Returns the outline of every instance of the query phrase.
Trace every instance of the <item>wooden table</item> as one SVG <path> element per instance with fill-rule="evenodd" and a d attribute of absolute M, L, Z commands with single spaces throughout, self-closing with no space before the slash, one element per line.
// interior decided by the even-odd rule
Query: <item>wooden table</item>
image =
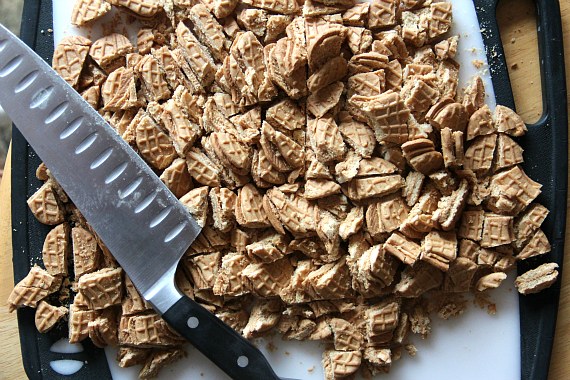
<path fill-rule="evenodd" d="M 505 46 L 517 108 L 527 122 L 535 121 L 541 114 L 540 79 L 536 39 L 533 2 L 529 0 L 503 0 L 499 8 L 499 20 L 502 27 L 501 33 Z M 7 313 L 6 301 L 13 285 L 13 278 L 11 257 L 10 194 L 10 158 L 8 157 L 0 192 L 0 340 L 2 347 L 0 358 L 0 379 L 21 379 L 26 377 L 22 366 L 16 315 Z M 570 316 L 570 267 L 567 267 L 562 276 L 562 290 L 552 360 L 550 368 L 550 379 L 570 379 Z M 568 78 L 570 79 L 570 1 L 560 0 L 567 48 L 565 53 Z M 570 253 L 566 250 L 566 263 L 570 262 Z M 570 223 L 567 223 L 566 235 L 569 236 Z M 570 80 L 567 86 L 570 90 Z"/>

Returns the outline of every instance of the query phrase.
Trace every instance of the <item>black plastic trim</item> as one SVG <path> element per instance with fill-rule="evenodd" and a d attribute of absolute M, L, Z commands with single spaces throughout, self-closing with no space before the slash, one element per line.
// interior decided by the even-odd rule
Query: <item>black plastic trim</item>
<path fill-rule="evenodd" d="M 538 122 L 528 126 L 528 133 L 518 140 L 525 151 L 525 159 L 524 170 L 531 178 L 543 184 L 542 193 L 537 200 L 551 210 L 542 227 L 552 245 L 550 254 L 519 262 L 518 271 L 522 273 L 546 262 L 557 262 L 561 273 L 563 264 L 566 211 L 568 163 L 568 121 L 567 94 L 560 8 L 557 0 L 535 0 L 537 15 L 537 27 L 543 100 L 543 113 Z M 538 294 L 519 297 L 521 336 L 521 379 L 528 380 L 547 379 L 556 324 L 560 292 L 560 281 L 557 281 L 552 287 Z M 499 0 L 474 0 L 487 52 L 497 103 L 515 109 L 515 105 L 498 25 L 496 17 L 496 11 Z"/>

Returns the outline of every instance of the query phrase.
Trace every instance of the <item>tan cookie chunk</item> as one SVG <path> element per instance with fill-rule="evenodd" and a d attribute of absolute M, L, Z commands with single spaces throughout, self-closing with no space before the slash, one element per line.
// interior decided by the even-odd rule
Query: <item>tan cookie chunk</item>
<path fill-rule="evenodd" d="M 298 168 L 304 164 L 304 155 L 303 148 L 291 138 L 282 132 L 276 130 L 268 123 L 264 122 L 261 131 L 263 138 L 267 140 L 276 147 L 284 161 L 293 168 Z"/>
<path fill-rule="evenodd" d="M 523 245 L 543 223 L 549 213 L 547 208 L 540 204 L 536 203 L 531 205 L 520 215 L 515 219 L 514 226 L 514 231 L 516 239 L 515 244 L 514 242 L 516 248 L 521 249 Z"/>
<path fill-rule="evenodd" d="M 449 128 L 453 131 L 459 131 L 464 132 L 468 122 L 469 118 L 465 108 L 462 104 L 453 101 L 452 97 L 442 96 L 441 100 L 440 100 L 431 107 L 425 116 L 427 121 L 433 126 L 439 130 L 446 128 Z"/>
<path fill-rule="evenodd" d="M 481 292 L 485 290 L 498 288 L 502 282 L 506 279 L 507 275 L 501 271 L 496 273 L 492 273 L 484 276 L 479 279 L 475 285 L 475 289 L 479 292 Z"/>
<path fill-rule="evenodd" d="M 420 78 L 411 78 L 406 81 L 402 89 L 402 94 L 405 100 L 405 105 L 413 112 L 425 112 L 439 99 L 440 95 L 439 90 Z"/>
<path fill-rule="evenodd" d="M 550 252 L 551 248 L 550 244 L 547 237 L 541 229 L 538 229 L 531 237 L 528 242 L 517 256 L 516 255 L 517 259 L 525 259 Z"/>
<path fill-rule="evenodd" d="M 266 121 L 274 127 L 292 131 L 304 128 L 306 124 L 305 115 L 300 106 L 295 102 L 289 99 L 284 99 L 269 107 L 266 111 Z"/>
<path fill-rule="evenodd" d="M 373 42 L 373 38 L 372 33 L 370 30 L 360 27 L 354 27 L 350 26 L 346 28 L 346 40 L 349 47 L 353 54 L 357 54 L 362 53 L 368 51 L 371 46 Z"/>
<path fill-rule="evenodd" d="M 342 15 L 343 24 L 353 26 L 357 26 L 361 27 L 365 26 L 368 16 L 370 5 L 369 3 L 356 3 L 350 8 L 345 11 Z"/>
<path fill-rule="evenodd" d="M 430 4 L 430 12 L 428 18 L 428 35 L 430 39 L 433 39 L 444 34 L 448 31 L 451 26 L 452 18 L 452 4 L 447 2 L 441 2 L 437 3 Z"/>
<path fill-rule="evenodd" d="M 247 279 L 241 276 L 242 271 L 248 266 L 250 262 L 246 256 L 240 253 L 230 252 L 222 257 L 221 266 L 218 270 L 218 274 L 215 280 L 213 288 L 214 294 L 219 295 L 238 296 L 249 292 L 247 285 Z"/>
<path fill-rule="evenodd" d="M 523 156 L 523 151 L 522 147 L 509 137 L 503 134 L 499 134 L 497 139 L 496 154 L 496 170 L 507 168 L 521 163 L 524 161 Z"/>
<path fill-rule="evenodd" d="M 46 181 L 27 201 L 28 206 L 38 221 L 44 224 L 55 225 L 62 223 L 64 220 L 64 210 L 55 193 L 54 187 L 51 181 Z"/>
<path fill-rule="evenodd" d="M 341 80 L 346 76 L 348 69 L 347 61 L 342 57 L 333 57 L 322 65 L 320 68 L 311 74 L 307 81 L 307 85 L 310 92 L 313 93 L 331 84 Z"/>
<path fill-rule="evenodd" d="M 263 200 L 263 197 L 253 184 L 248 184 L 239 189 L 235 205 L 235 216 L 238 223 L 242 226 L 250 228 L 263 228 L 269 226 L 269 222 L 262 204 Z"/>
<path fill-rule="evenodd" d="M 360 366 L 362 359 L 362 355 L 360 351 L 344 351 L 328 350 L 323 353 L 323 358 L 322 362 L 325 372 L 325 380 L 332 380 L 349 376 L 356 372 Z"/>
<path fill-rule="evenodd" d="M 482 238 L 480 243 L 482 247 L 489 248 L 511 243 L 514 239 L 513 226 L 513 219 L 512 217 L 493 214 L 486 214 L 483 226 Z"/>
<path fill-rule="evenodd" d="M 364 208 L 356 206 L 352 208 L 345 219 L 341 223 L 339 227 L 339 235 L 343 240 L 347 240 L 351 236 L 357 233 L 362 227 L 364 223 Z"/>
<path fill-rule="evenodd" d="M 365 311 L 365 319 L 366 339 L 370 346 L 378 346 L 386 343 L 390 341 L 397 326 L 399 321 L 400 305 L 396 302 L 385 301 L 375 305 L 373 305 Z"/>
<path fill-rule="evenodd" d="M 315 222 L 313 215 L 312 207 L 305 198 L 297 196 L 288 197 L 287 195 L 276 188 L 272 188 L 266 193 L 265 197 L 270 203 L 270 209 L 264 206 L 268 216 L 276 214 L 278 219 L 288 230 L 294 234 L 303 235 L 315 230 Z M 268 219 L 271 221 L 271 217 Z"/>
<path fill-rule="evenodd" d="M 97 40 L 90 46 L 89 54 L 102 69 L 108 71 L 112 71 L 112 68 L 117 67 L 117 65 L 122 66 L 123 61 L 127 53 L 131 53 L 133 51 L 133 47 L 128 38 L 121 34 L 113 33 Z"/>
<path fill-rule="evenodd" d="M 230 16 L 240 1 L 236 0 L 209 0 L 204 3 L 208 8 L 218 19 L 222 19 L 228 16 Z"/>
<path fill-rule="evenodd" d="M 443 287 L 445 291 L 452 292 L 468 292 L 471 288 L 473 278 L 478 268 L 477 264 L 468 258 L 462 256 L 461 249 L 461 243 L 460 245 L 460 257 L 450 263 L 449 269 L 445 273 L 444 285 Z M 467 240 L 463 240 L 462 243 Z"/>
<path fill-rule="evenodd" d="M 221 258 L 222 256 L 220 252 L 215 252 L 209 254 L 191 257 L 186 257 L 184 260 L 184 267 L 196 289 L 200 290 L 213 288 L 219 269 L 221 262 Z"/>
<path fill-rule="evenodd" d="M 142 156 L 154 167 L 158 169 L 164 169 L 172 163 L 176 155 L 176 153 L 172 141 L 169 136 L 164 133 L 149 115 L 144 115 L 136 127 L 136 144 Z"/>
<path fill-rule="evenodd" d="M 66 276 L 68 273 L 68 260 L 71 246 L 70 243 L 70 229 L 68 223 L 63 223 L 58 225 L 48 232 L 44 241 L 42 252 L 42 259 L 47 272 L 53 275 L 61 275 Z"/>
<path fill-rule="evenodd" d="M 406 266 L 402 272 L 400 281 L 395 286 L 395 291 L 399 296 L 407 298 L 415 298 L 419 297 L 424 293 L 432 289 L 438 288 L 443 283 L 443 274 L 439 269 L 432 265 L 425 263 L 417 263 L 415 266 Z"/>
<path fill-rule="evenodd" d="M 250 5 L 256 8 L 264 9 L 275 13 L 290 14 L 297 14 L 299 10 L 299 6 L 295 0 L 244 0 L 244 4 Z"/>
<path fill-rule="evenodd" d="M 220 170 L 207 156 L 196 148 L 192 148 L 187 155 L 187 162 L 188 170 L 193 178 L 198 182 L 204 185 L 212 186 L 213 187 L 220 186 Z"/>
<path fill-rule="evenodd" d="M 215 59 L 221 62 L 227 54 L 225 46 L 226 39 L 225 38 L 222 27 L 210 12 L 206 6 L 200 3 L 198 3 L 189 10 L 189 18 L 193 24 L 193 30 L 199 39 L 208 49 L 214 58 Z"/>
<path fill-rule="evenodd" d="M 73 7 L 71 18 L 71 24 L 78 26 L 82 26 L 100 18 L 106 14 L 111 10 L 111 5 L 107 2 L 103 0 L 76 0 Z"/>
<path fill-rule="evenodd" d="M 85 298 L 90 309 L 95 310 L 99 310 L 107 308 L 114 305 L 120 304 L 123 295 L 122 276 L 122 268 L 105 268 L 94 272 L 86 274 L 80 277 L 77 286 L 78 290 Z"/>
<path fill-rule="evenodd" d="M 459 238 L 465 238 L 470 239 L 476 241 L 480 241 L 482 237 L 483 225 L 485 214 L 483 210 L 476 210 L 472 211 L 464 211 L 461 217 L 461 220 L 457 234 Z"/>
<path fill-rule="evenodd" d="M 242 143 L 234 136 L 228 133 L 219 132 L 215 132 L 210 135 L 212 146 L 216 155 L 225 166 L 239 174 L 244 175 L 248 174 L 251 168 L 252 151 L 247 145 Z"/>
<path fill-rule="evenodd" d="M 346 29 L 340 25 L 321 21 L 316 19 L 305 20 L 306 30 L 305 32 L 307 48 L 307 59 L 310 67 L 313 71 L 317 69 L 328 60 L 339 55 L 341 46 L 346 36 Z"/>
<path fill-rule="evenodd" d="M 347 97 L 349 98 L 355 95 L 365 97 L 372 97 L 377 96 L 383 93 L 385 89 L 385 74 L 383 70 L 379 70 L 375 71 L 356 74 L 349 77 L 347 84 Z"/>
<path fill-rule="evenodd" d="M 397 67 L 390 68 L 389 60 L 387 56 L 378 52 L 370 51 L 372 52 L 361 53 L 353 55 L 350 59 L 348 64 L 349 74 L 354 75 L 360 73 L 374 72 L 380 70 L 385 70 L 387 84 L 389 83 L 388 76 L 394 74 L 391 70 L 397 70 Z M 400 70 L 399 74 L 400 78 L 399 77 L 400 85 L 402 79 L 401 66 L 399 66 Z M 396 79 L 391 77 L 392 81 Z"/>
<path fill-rule="evenodd" d="M 120 67 L 109 75 L 101 88 L 101 97 L 103 101 L 105 111 L 113 111 L 126 110 L 144 105 L 144 99 L 140 97 L 136 87 L 136 77 L 133 70 L 129 68 L 127 69 Z"/>
<path fill-rule="evenodd" d="M 467 140 L 471 140 L 478 136 L 487 135 L 495 132 L 496 131 L 491 112 L 488 106 L 484 105 L 472 114 L 469 120 L 467 128 L 466 133 Z"/>
<path fill-rule="evenodd" d="M 381 95 L 373 97 L 365 97 L 353 96 L 350 101 L 364 113 L 371 127 L 373 127 L 378 142 L 390 142 L 400 144 L 408 141 L 408 133 L 407 122 L 410 112 L 403 100 L 398 93 L 391 91 L 387 91 Z"/>
<path fill-rule="evenodd" d="M 426 176 L 420 172 L 414 171 L 410 171 L 407 176 L 405 182 L 405 186 L 402 191 L 402 195 L 405 197 L 407 205 L 411 207 L 415 205 L 419 200 Z"/>
<path fill-rule="evenodd" d="M 338 104 L 344 88 L 344 84 L 341 82 L 335 82 L 312 93 L 307 99 L 306 107 L 311 114 L 317 118 L 322 118 Z"/>
<path fill-rule="evenodd" d="M 122 315 L 130 315 L 137 314 L 148 311 L 152 310 L 152 306 L 145 301 L 140 294 L 128 276 L 125 275 L 124 285 L 125 291 L 121 306 L 122 310 Z"/>
<path fill-rule="evenodd" d="M 343 140 L 339 129 L 334 119 L 327 117 L 326 118 L 310 119 L 308 122 L 308 135 L 311 146 L 316 155 L 317 159 L 322 162 L 327 162 L 333 160 L 341 160 L 347 150 Z"/>
<path fill-rule="evenodd" d="M 163 9 L 161 1 L 157 0 L 109 0 L 107 1 L 113 5 L 118 6 L 126 8 L 130 11 L 139 16 L 144 17 L 150 17 L 154 16 Z"/>
<path fill-rule="evenodd" d="M 448 231 L 454 228 L 461 215 L 461 213 L 467 201 L 467 197 L 469 193 L 469 186 L 467 180 L 462 180 L 457 190 L 454 190 L 450 196 L 442 197 L 438 204 L 438 208 L 434 213 L 432 219 L 438 222 L 444 231 Z"/>
<path fill-rule="evenodd" d="M 272 299 L 267 301 L 259 300 L 254 302 L 247 325 L 243 328 L 243 335 L 246 339 L 250 339 L 260 335 L 277 325 L 281 316 L 282 305 L 280 299 Z"/>
<path fill-rule="evenodd" d="M 100 258 L 100 251 L 95 238 L 91 232 L 81 227 L 73 227 L 71 231 L 73 254 L 73 259 L 75 278 L 79 279 L 83 274 L 90 273 L 98 269 Z"/>
<path fill-rule="evenodd" d="M 179 345 L 185 342 L 182 338 L 169 327 L 164 320 L 154 313 L 148 314 L 126 316 L 122 316 L 119 323 L 119 344 L 138 347 L 158 347 Z"/>
<path fill-rule="evenodd" d="M 204 227 L 206 222 L 209 207 L 208 206 L 208 186 L 202 186 L 189 191 L 188 193 L 182 196 L 179 200 L 185 207 L 188 211 L 196 220 L 198 224 L 202 227 Z"/>
<path fill-rule="evenodd" d="M 144 55 L 137 64 L 134 69 L 142 80 L 144 90 L 148 101 L 158 101 L 169 98 L 171 94 L 166 81 L 160 68 L 158 60 L 151 55 Z"/>
<path fill-rule="evenodd" d="M 517 114 L 512 110 L 506 106 L 498 105 L 495 109 L 493 117 L 495 122 L 495 127 L 498 132 L 506 133 L 512 136 L 521 136 L 525 134 L 527 130 L 527 128 L 521 116 Z"/>
<path fill-rule="evenodd" d="M 351 254 L 351 258 L 348 262 L 352 278 L 352 287 L 361 294 L 366 297 L 373 297 L 385 293 L 386 288 L 392 284 L 398 268 L 398 261 L 386 252 L 382 245 L 375 245 L 364 251 L 360 257 Z"/>
<path fill-rule="evenodd" d="M 409 209 L 402 197 L 387 197 L 379 201 L 369 205 L 366 211 L 366 227 L 368 232 L 374 237 L 378 237 L 384 234 L 390 233 L 399 228 L 400 224 L 405 220 L 408 215 Z"/>
<path fill-rule="evenodd" d="M 478 174 L 483 175 L 491 169 L 497 140 L 497 134 L 490 134 L 492 135 L 482 136 L 475 139 L 466 150 L 465 155 L 464 167 L 473 171 Z"/>
<path fill-rule="evenodd" d="M 266 30 L 264 41 L 266 44 L 274 42 L 284 33 L 287 27 L 292 21 L 293 17 L 289 15 L 273 15 L 269 14 L 267 19 Z"/>
<path fill-rule="evenodd" d="M 454 231 L 448 232 L 433 231 L 428 233 L 422 242 L 422 249 L 421 260 L 430 264 L 444 272 L 448 270 L 450 262 L 454 261 L 457 255 L 457 239 Z"/>
<path fill-rule="evenodd" d="M 57 73 L 73 87 L 77 89 L 78 87 L 80 76 L 84 66 L 92 42 L 88 39 L 80 36 L 70 36 L 62 39 L 55 49 L 52 61 L 52 66 Z"/>
<path fill-rule="evenodd" d="M 92 321 L 97 317 L 97 311 L 82 309 L 74 304 L 70 305 L 69 314 L 69 343 L 76 343 L 80 342 L 89 337 L 89 329 L 88 324 Z"/>
<path fill-rule="evenodd" d="M 410 265 L 414 264 L 419 258 L 421 253 L 421 249 L 420 245 L 398 232 L 393 232 L 384 244 L 384 249 L 389 253 L 397 258 L 404 263 Z"/>
<path fill-rule="evenodd" d="M 346 320 L 338 318 L 333 318 L 327 322 L 334 338 L 334 344 L 335 350 L 342 351 L 356 351 L 360 350 L 364 339 L 361 333 L 356 328 L 356 327 Z"/>
<path fill-rule="evenodd" d="M 526 207 L 540 194 L 542 185 L 529 178 L 519 166 L 515 166 L 507 171 L 503 171 L 493 176 L 490 185 L 490 189 L 497 192 L 496 196 L 489 199 L 489 207 L 493 207 L 496 209 L 501 209 L 501 203 L 505 201 L 509 201 L 513 203 L 513 212 L 517 213 Z"/>
<path fill-rule="evenodd" d="M 336 262 L 326 264 L 311 272 L 309 274 L 303 281 L 303 286 L 307 287 L 313 296 L 312 299 L 339 299 L 346 298 L 351 295 L 350 274 L 349 269 L 345 260 L 342 259 Z"/>
<path fill-rule="evenodd" d="M 362 178 L 355 178 L 349 182 L 346 190 L 346 194 L 350 199 L 358 201 L 370 198 L 381 197 L 395 192 L 404 187 L 405 183 L 403 178 L 399 175 L 387 175 L 389 176 Z"/>
<path fill-rule="evenodd" d="M 166 168 L 161 175 L 160 178 L 178 199 L 193 189 L 192 179 L 188 170 L 186 160 L 180 158 L 176 158 L 169 167 Z"/>
<path fill-rule="evenodd" d="M 42 299 L 55 292 L 60 288 L 62 282 L 61 277 L 52 276 L 47 272 L 36 265 L 30 269 L 28 274 L 19 282 L 16 285 L 8 297 L 8 310 L 11 312 L 17 308 L 25 306 L 35 308 Z"/>
<path fill-rule="evenodd" d="M 396 24 L 396 11 L 398 2 L 394 0 L 375 0 L 371 2 L 368 15 L 368 27 L 372 29 L 385 27 L 392 26 Z"/>
<path fill-rule="evenodd" d="M 146 360 L 144 364 L 139 373 L 139 379 L 151 379 L 157 377 L 161 369 L 185 357 L 186 353 L 183 348 L 171 348 L 173 349 L 154 350 Z"/>
<path fill-rule="evenodd" d="M 530 294 L 537 293 L 551 286 L 556 280 L 559 273 L 556 269 L 558 268 L 558 264 L 554 263 L 545 263 L 532 270 L 530 270 L 519 276 L 515 280 L 515 286 L 520 294 Z"/>
<path fill-rule="evenodd" d="M 256 294 L 261 297 L 267 297 L 278 296 L 280 290 L 287 285 L 290 280 L 294 270 L 287 258 L 283 258 L 270 264 L 258 263 L 251 263 L 243 270 L 241 274 L 248 282 L 248 287 Z"/>
<path fill-rule="evenodd" d="M 268 232 L 260 236 L 259 240 L 247 245 L 245 248 L 249 257 L 255 261 L 260 261 L 264 263 L 270 263 L 281 259 L 291 252 L 287 250 L 288 239 L 286 236 L 273 232 Z"/>
<path fill-rule="evenodd" d="M 62 306 L 58 307 L 51 305 L 48 302 L 41 300 L 38 305 L 35 314 L 35 325 L 38 332 L 43 333 L 47 332 L 53 328 L 56 324 L 67 316 L 68 312 L 67 308 Z"/>
<path fill-rule="evenodd" d="M 307 94 L 306 53 L 296 45 L 293 39 L 284 37 L 277 41 L 277 43 L 265 46 L 264 51 L 265 61 L 267 65 L 269 77 L 274 83 L 285 91 L 290 98 L 295 99 L 299 99 Z"/>
<path fill-rule="evenodd" d="M 237 15 L 237 21 L 240 26 L 244 29 L 252 32 L 258 37 L 264 37 L 266 33 L 267 24 L 268 20 L 268 12 L 264 10 L 259 9 L 245 8 L 240 11 Z M 283 32 L 285 29 L 283 27 Z"/>
<path fill-rule="evenodd" d="M 433 173 L 433 172 L 442 168 L 444 163 L 442 154 L 436 150 L 433 142 L 428 139 L 422 138 L 405 142 L 402 146 L 403 154 L 411 167 L 420 172 L 427 175 Z"/>
<path fill-rule="evenodd" d="M 201 44 L 195 36 L 184 23 L 180 22 L 176 29 L 176 34 L 179 45 L 182 49 L 183 55 L 194 74 L 202 86 L 207 86 L 214 80 L 215 70 L 215 63 L 205 47 Z"/>
<path fill-rule="evenodd" d="M 376 141 L 374 131 L 364 123 L 361 123 L 350 118 L 351 119 L 343 120 L 338 126 L 339 130 L 346 143 L 352 147 L 357 153 L 363 157 L 371 157 L 371 156 L 376 145 Z"/>
<path fill-rule="evenodd" d="M 170 99 L 162 106 L 162 111 L 161 120 L 167 131 L 178 154 L 184 156 L 201 135 L 202 131 L 198 124 L 190 120 L 185 111 L 176 101 Z"/>
<path fill-rule="evenodd" d="M 210 190 L 209 194 L 210 202 L 212 209 L 213 227 L 223 232 L 227 232 L 235 226 L 235 219 L 234 210 L 237 196 L 232 191 L 226 188 L 215 187 Z"/>
<path fill-rule="evenodd" d="M 152 349 L 143 348 L 127 347 L 119 347 L 116 358 L 118 362 L 119 367 L 123 368 L 127 368 L 138 364 L 142 364 L 151 353 Z"/>
<path fill-rule="evenodd" d="M 446 168 L 451 167 L 459 167 L 463 165 L 464 161 L 464 153 L 463 136 L 463 132 L 459 131 L 453 131 L 449 128 L 445 128 L 440 131 L 441 135 L 442 155 L 443 155 L 444 163 Z"/>
<path fill-rule="evenodd" d="M 118 342 L 117 331 L 117 324 L 114 318 L 113 319 L 114 315 L 103 316 L 101 315 L 96 318 L 88 323 L 89 337 L 92 341 L 94 345 L 100 348 L 105 347 L 109 345 L 116 346 Z"/>

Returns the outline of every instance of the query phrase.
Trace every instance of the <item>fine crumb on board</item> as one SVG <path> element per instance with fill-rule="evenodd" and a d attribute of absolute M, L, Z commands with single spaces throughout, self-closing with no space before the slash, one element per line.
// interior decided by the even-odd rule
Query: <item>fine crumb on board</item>
<path fill-rule="evenodd" d="M 272 353 L 277 351 L 277 346 L 271 341 L 269 341 L 266 346 L 267 350 Z"/>
<path fill-rule="evenodd" d="M 480 69 L 484 66 L 485 63 L 481 60 L 478 59 L 474 60 L 473 59 L 472 63 L 475 68 Z"/>
<path fill-rule="evenodd" d="M 290 355 L 290 352 L 286 351 L 283 353 L 288 356 Z"/>
<path fill-rule="evenodd" d="M 407 352 L 409 356 L 414 357 L 415 357 L 418 351 L 415 345 L 413 344 L 406 344 L 404 347 Z"/>
<path fill-rule="evenodd" d="M 487 309 L 487 313 L 490 315 L 495 315 L 497 311 L 497 307 L 495 303 L 491 301 L 491 296 L 488 294 L 484 292 L 479 292 L 481 293 L 476 293 L 474 299 L 473 298 L 473 303 L 482 309 Z"/>
<path fill-rule="evenodd" d="M 315 366 L 313 366 L 307 369 L 308 374 L 309 373 L 313 373 L 315 369 Z"/>

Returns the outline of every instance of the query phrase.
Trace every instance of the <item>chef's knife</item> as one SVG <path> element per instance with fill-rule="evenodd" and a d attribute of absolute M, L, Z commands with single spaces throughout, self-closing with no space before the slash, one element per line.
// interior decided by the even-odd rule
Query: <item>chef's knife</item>
<path fill-rule="evenodd" d="M 233 379 L 279 379 L 260 351 L 236 332 L 194 301 L 183 295 L 175 286 L 174 275 L 179 261 L 201 230 L 193 218 L 147 165 L 122 139 L 93 108 L 34 52 L 0 24 L 0 103 L 22 134 L 47 166 L 71 199 L 110 250 L 142 295 L 170 325 Z"/>

